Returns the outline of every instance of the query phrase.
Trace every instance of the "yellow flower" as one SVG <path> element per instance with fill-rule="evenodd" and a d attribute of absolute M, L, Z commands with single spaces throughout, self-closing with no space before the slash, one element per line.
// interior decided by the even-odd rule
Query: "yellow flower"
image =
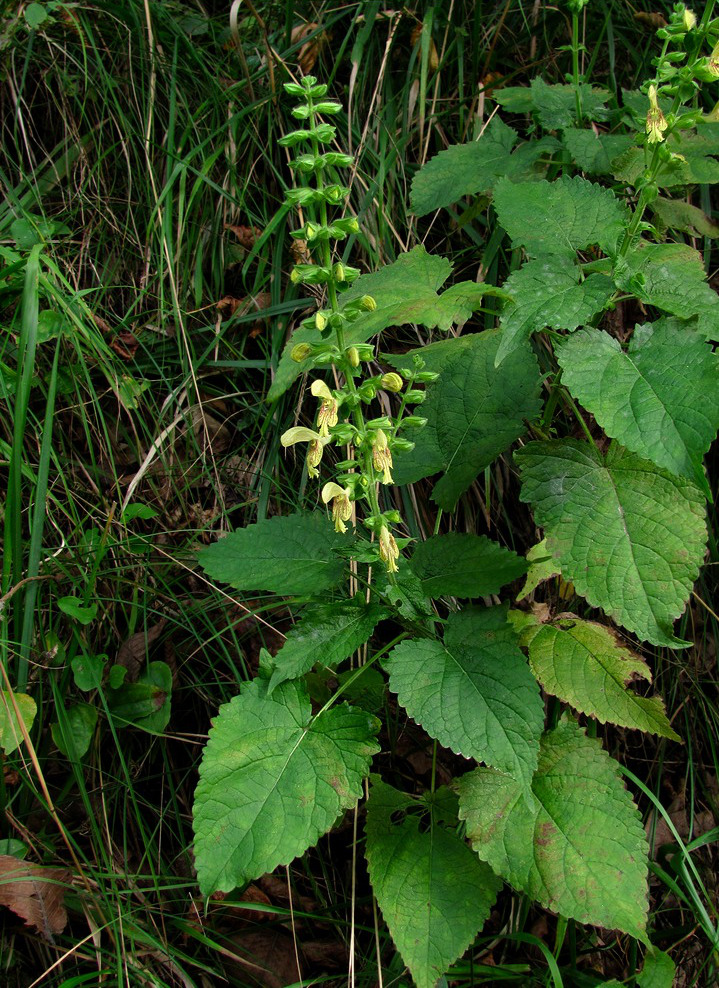
<path fill-rule="evenodd" d="M 379 539 L 379 545 L 380 557 L 385 564 L 389 573 L 393 573 L 398 572 L 397 560 L 399 557 L 399 550 L 396 541 L 387 526 L 383 525 L 380 530 Z"/>
<path fill-rule="evenodd" d="M 318 428 L 320 436 L 329 437 L 329 429 L 337 424 L 338 420 L 338 402 L 328 387 L 323 381 L 315 380 L 311 386 L 311 392 L 314 396 L 322 399 L 317 420 Z"/>
<path fill-rule="evenodd" d="M 330 441 L 329 436 L 324 436 L 308 428 L 298 426 L 287 430 L 281 437 L 281 442 L 284 447 L 288 447 L 300 442 L 308 442 L 307 466 L 310 479 L 318 476 L 317 468 L 322 458 L 324 446 Z"/>
<path fill-rule="evenodd" d="M 664 140 L 664 132 L 667 128 L 667 123 L 663 113 L 660 108 L 658 102 L 656 86 L 650 85 L 648 95 L 650 106 L 647 114 L 646 123 L 646 131 L 648 135 L 648 144 L 658 143 Z"/>
<path fill-rule="evenodd" d="M 326 504 L 332 501 L 332 517 L 336 531 L 340 533 L 345 533 L 347 529 L 344 523 L 350 519 L 352 515 L 352 507 L 350 499 L 351 491 L 349 487 L 343 488 L 333 482 L 329 482 L 324 485 L 321 494 L 322 501 Z"/>
<path fill-rule="evenodd" d="M 375 469 L 383 474 L 382 483 L 387 484 L 392 484 L 393 480 L 390 471 L 393 464 L 391 452 L 388 445 L 387 437 L 382 429 L 378 429 L 375 435 L 372 450 L 373 462 Z"/>
<path fill-rule="evenodd" d="M 719 77 L 719 42 L 717 42 L 709 58 L 708 65 L 709 72 L 715 77 Z"/>

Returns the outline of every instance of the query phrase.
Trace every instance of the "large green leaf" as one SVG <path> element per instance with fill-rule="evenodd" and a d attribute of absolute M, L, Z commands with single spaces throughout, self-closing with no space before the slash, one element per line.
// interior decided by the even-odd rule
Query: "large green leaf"
<path fill-rule="evenodd" d="M 547 624 L 529 629 L 527 633 L 531 669 L 546 691 L 571 704 L 576 710 L 594 717 L 602 723 L 608 722 L 679 740 L 668 721 L 662 700 L 658 697 L 644 698 L 626 687 L 628 683 L 639 678 L 651 682 L 651 673 L 644 659 L 622 647 L 610 629 L 596 623 L 582 620 L 571 615 L 564 615 Z"/>
<path fill-rule="evenodd" d="M 711 184 L 719 182 L 719 164 L 712 155 L 719 153 L 719 147 L 714 143 L 695 133 L 674 131 L 667 139 L 666 147 L 673 153 L 667 160 L 659 164 L 654 180 L 660 188 L 672 188 L 694 184 Z M 646 156 L 644 147 L 630 147 L 612 160 L 612 174 L 619 182 L 636 185 L 646 169 Z"/>
<path fill-rule="evenodd" d="M 367 604 L 359 597 L 354 600 L 311 605 L 304 613 L 296 625 L 289 631 L 285 642 L 274 658 L 274 667 L 270 680 L 268 693 L 272 692 L 279 683 L 302 676 L 318 662 L 329 667 L 338 665 L 369 639 L 377 623 L 390 614 L 386 609 L 374 604 Z"/>
<path fill-rule="evenodd" d="M 588 443 L 569 440 L 530 443 L 516 454 L 522 473 L 522 499 L 532 504 L 537 524 L 544 527 L 548 548 L 560 565 L 562 573 L 593 606 L 600 607 L 626 627 L 654 644 L 675 647 L 687 644 L 673 637 L 672 621 L 682 613 L 703 559 L 706 534 L 703 496 L 692 482 L 672 475 L 614 444 L 605 457 Z"/>
<path fill-rule="evenodd" d="M 435 485 L 432 497 L 444 509 L 453 510 L 461 496 L 484 468 L 526 431 L 525 420 L 533 421 L 540 411 L 539 391 L 540 375 L 536 359 L 527 346 L 512 353 L 497 370 L 494 365 L 500 338 L 498 330 L 439 342 L 405 355 L 395 362 L 400 366 L 410 366 L 413 353 L 420 354 L 429 370 L 442 371 L 439 380 L 427 388 L 427 397 L 421 409 L 428 422 L 424 429 L 411 435 L 416 445 L 412 452 L 396 455 L 395 481 L 400 484 L 410 483 L 444 470 L 446 474 Z"/>
<path fill-rule="evenodd" d="M 671 243 L 653 244 L 643 241 L 615 265 L 615 279 L 618 288 L 633 293 L 642 302 L 684 319 L 694 316 L 698 317 L 698 327 L 707 339 L 716 340 L 719 336 L 719 295 L 708 285 L 701 255 L 686 244 Z"/>
<path fill-rule="evenodd" d="M 421 816 L 410 811 L 421 809 L 416 801 L 377 779 L 373 781 L 367 808 L 366 835 L 366 854 L 373 890 L 392 937 L 418 988 L 433 988 L 452 963 L 465 952 L 487 919 L 501 884 L 489 867 L 480 862 L 460 837 L 440 826 L 430 812 L 427 827 L 420 829 Z"/>
<path fill-rule="evenodd" d="M 658 197 L 651 202 L 651 208 L 655 216 L 659 221 L 656 225 L 660 228 L 665 227 L 670 229 L 688 233 L 694 237 L 704 237 L 715 238 L 719 237 L 719 223 L 699 208 L 681 199 L 670 199 Z"/>
<path fill-rule="evenodd" d="M 488 284 L 466 281 L 453 286 L 440 294 L 439 290 L 450 274 L 452 266 L 448 259 L 428 254 L 423 246 L 419 245 L 378 271 L 361 276 L 354 285 L 340 296 L 340 307 L 366 294 L 373 297 L 377 306 L 376 310 L 360 313 L 345 331 L 345 342 L 349 345 L 365 342 L 388 327 L 412 323 L 431 329 L 449 330 L 453 325 L 462 326 L 480 305 L 485 294 L 503 294 L 497 288 Z M 293 334 L 285 347 L 267 398 L 273 400 L 280 396 L 302 372 L 312 369 L 311 361 L 296 362 L 291 359 L 291 351 L 300 342 L 320 342 L 317 330 L 302 327 Z"/>
<path fill-rule="evenodd" d="M 491 769 L 479 768 L 459 779 L 460 815 L 467 822 L 467 833 L 478 855 L 515 887 L 567 918 L 623 931 L 646 942 L 648 848 L 639 813 L 619 777 L 619 766 L 605 753 L 597 739 L 588 738 L 574 722 L 565 717 L 556 729 L 543 736 L 537 772 L 531 786 L 536 803 L 532 806 L 523 798 L 518 782 Z"/>
<path fill-rule="evenodd" d="M 541 156 L 554 149 L 556 141 L 546 138 L 524 144 L 513 151 L 518 139 L 518 133 L 495 115 L 478 139 L 465 144 L 451 146 L 435 155 L 413 178 L 411 190 L 411 209 L 419 216 L 454 203 L 465 196 L 489 193 L 498 179 L 504 175 L 517 180 L 530 179 L 534 173 L 543 174 L 546 169 L 538 163 Z"/>
<path fill-rule="evenodd" d="M 614 293 L 614 285 L 610 277 L 594 272 L 583 280 L 580 268 L 561 257 L 551 255 L 528 261 L 507 279 L 504 287 L 510 297 L 503 310 L 500 324 L 503 336 L 495 359 L 498 366 L 511 353 L 525 344 L 531 334 L 546 328 L 572 331 L 591 320 L 594 315 L 605 308 Z"/>
<path fill-rule="evenodd" d="M 354 805 L 362 793 L 362 781 L 369 771 L 370 758 L 379 750 L 373 736 L 380 725 L 373 716 L 344 704 L 335 706 L 313 718 L 307 690 L 300 682 L 282 683 L 269 698 L 266 680 L 258 679 L 243 686 L 241 694 L 222 707 L 214 721 L 204 753 L 194 802 L 195 856 L 199 884 L 204 895 L 217 890 L 228 891 L 266 873 L 300 855 L 331 827 L 342 811 Z"/>
<path fill-rule="evenodd" d="M 231 533 L 200 552 L 199 561 L 206 573 L 212 578 L 229 584 L 239 590 L 263 590 L 281 594 L 317 594 L 338 584 L 344 574 L 344 563 L 332 550 L 347 541 L 336 532 L 324 513 L 317 512 L 309 514 L 298 514 L 268 519 Z"/>
<path fill-rule="evenodd" d="M 577 251 L 597 244 L 607 254 L 614 253 L 619 239 L 625 231 L 627 215 L 625 207 L 610 189 L 603 188 L 578 176 L 560 178 L 553 182 L 515 183 L 507 179 L 500 180 L 495 187 L 494 202 L 500 224 L 508 233 L 514 245 L 524 246 L 529 254 L 536 256 L 555 254 L 573 258 Z"/>
<path fill-rule="evenodd" d="M 451 615 L 446 626 L 444 644 L 434 639 L 405 640 L 392 650 L 387 660 L 390 688 L 411 717 L 442 744 L 465 757 L 483 761 L 517 778 L 527 788 L 537 763 L 539 739 L 543 727 L 544 711 L 537 685 L 519 648 L 515 633 L 507 622 L 505 608 L 472 609 Z"/>
<path fill-rule="evenodd" d="M 446 595 L 461 597 L 475 597 L 498 593 L 500 588 L 528 572 L 528 563 L 514 552 L 485 537 L 471 534 L 452 533 L 445 535 L 436 535 L 419 544 L 410 560 L 410 566 L 421 582 L 424 592 L 431 597 Z"/>
<path fill-rule="evenodd" d="M 577 165 L 584 172 L 597 175 L 611 174 L 611 161 L 630 147 L 634 139 L 633 135 L 618 135 L 598 133 L 591 129 L 580 129 L 567 127 L 563 130 L 562 141 Z"/>
<path fill-rule="evenodd" d="M 653 325 L 647 324 L 636 328 L 626 352 L 611 335 L 592 328 L 585 328 L 570 338 L 558 352 L 558 360 L 563 370 L 563 381 L 573 395 L 591 412 L 607 434 L 629 449 L 674 473 L 693 479 L 701 486 L 707 485 L 701 462 L 719 428 L 719 361 L 700 333 L 680 326 L 676 320 L 664 319 Z"/>

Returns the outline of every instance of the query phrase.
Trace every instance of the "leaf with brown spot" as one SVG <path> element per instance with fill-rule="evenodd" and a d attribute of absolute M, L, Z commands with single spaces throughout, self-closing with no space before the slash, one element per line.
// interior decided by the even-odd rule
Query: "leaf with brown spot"
<path fill-rule="evenodd" d="M 48 940 L 53 941 L 55 935 L 63 932 L 68 919 L 64 904 L 65 886 L 69 884 L 70 874 L 65 869 L 40 866 L 7 855 L 0 855 L 0 905 L 7 907 Z"/>

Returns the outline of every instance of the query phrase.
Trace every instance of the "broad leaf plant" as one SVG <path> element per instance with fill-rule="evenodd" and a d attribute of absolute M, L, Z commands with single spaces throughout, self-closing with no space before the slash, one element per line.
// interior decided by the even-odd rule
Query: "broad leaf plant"
<path fill-rule="evenodd" d="M 719 112 L 701 109 L 719 75 L 719 22 L 679 5 L 663 29 L 653 79 L 618 102 L 578 75 L 577 22 L 584 0 L 571 0 L 573 69 L 566 83 L 499 89 L 499 109 L 477 140 L 439 152 L 413 179 L 412 206 L 421 216 L 475 195 L 505 233 L 515 262 L 502 287 L 468 280 L 445 287 L 452 265 L 418 246 L 375 273 L 362 274 L 339 258 L 334 245 L 359 233 L 359 221 L 344 211 L 349 191 L 340 178 L 354 159 L 333 149 L 337 129 L 326 121 L 342 108 L 312 76 L 285 86 L 301 126 L 284 138 L 297 180 L 285 201 L 301 218 L 293 234 L 306 250 L 290 277 L 299 285 L 319 286 L 322 303 L 295 331 L 280 361 L 269 397 L 275 398 L 306 373 L 313 426 L 295 425 L 281 439 L 288 451 L 304 450 L 307 476 L 316 484 L 316 510 L 262 521 L 227 535 L 200 553 L 207 575 L 241 591 L 266 591 L 302 604 L 284 644 L 216 716 L 204 755 L 194 809 L 196 867 L 202 893 L 228 892 L 300 856 L 364 797 L 366 802 L 364 851 L 376 901 L 417 987 L 432 988 L 477 937 L 504 882 L 562 917 L 624 932 L 652 949 L 648 927 L 648 847 L 638 809 L 597 734 L 598 721 L 679 741 L 659 696 L 646 695 L 652 672 L 638 651 L 642 642 L 677 650 L 689 645 L 676 629 L 705 556 L 708 485 L 702 461 L 719 428 L 719 368 L 711 343 L 719 337 L 719 298 L 707 282 L 703 256 L 687 240 L 717 235 L 711 220 L 687 199 L 694 186 L 719 182 Z M 475 479 L 510 449 L 539 534 L 525 559 L 481 534 L 440 533 L 442 512 L 452 512 Z M 385 691 L 438 743 L 466 759 L 467 769 L 451 787 L 403 793 L 373 771 Z M 456 334 L 400 356 L 377 353 L 378 334 L 406 323 L 446 332 L 463 326 L 491 297 L 499 315 L 496 327 Z M 392 487 L 435 477 L 431 496 L 438 508 L 436 533 L 419 544 L 407 538 Z M 538 586 L 560 578 L 574 609 L 555 614 L 533 603 Z M 629 329 L 610 317 L 620 304 L 642 319 Z M 503 118 L 523 116 L 532 123 L 527 141 Z M 515 598 L 492 604 L 507 586 Z"/>

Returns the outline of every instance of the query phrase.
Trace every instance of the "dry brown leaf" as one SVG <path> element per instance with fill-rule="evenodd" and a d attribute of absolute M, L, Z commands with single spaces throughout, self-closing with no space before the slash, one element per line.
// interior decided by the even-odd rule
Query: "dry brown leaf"
<path fill-rule="evenodd" d="M 296 60 L 302 75 L 307 75 L 311 72 L 321 51 L 331 41 L 331 35 L 326 31 L 321 31 L 304 43 L 300 49 Z M 295 26 L 291 33 L 291 40 L 294 45 L 318 30 L 319 25 L 314 21 Z"/>
<path fill-rule="evenodd" d="M 232 940 L 236 956 L 242 960 L 242 979 L 252 978 L 263 988 L 286 988 L 297 983 L 302 977 L 298 968 L 293 939 L 281 929 L 267 929 L 258 931 L 243 931 L 234 936 Z"/>
<path fill-rule="evenodd" d="M 658 12 L 634 11 L 634 18 L 635 20 L 653 31 L 667 26 L 667 22 L 662 13 Z"/>
<path fill-rule="evenodd" d="M 439 66 L 439 58 L 437 49 L 434 40 L 430 37 L 430 42 L 428 64 L 430 71 L 435 72 Z M 423 23 L 419 22 L 414 28 L 410 38 L 412 48 L 419 43 L 423 28 Z"/>
<path fill-rule="evenodd" d="M 261 230 L 256 226 L 225 224 L 225 229 L 234 233 L 237 238 L 240 246 L 250 251 L 255 244 L 255 240 L 261 235 Z"/>
<path fill-rule="evenodd" d="M 69 884 L 70 874 L 64 869 L 41 866 L 26 862 L 9 855 L 0 855 L 0 905 L 7 907 L 49 940 L 64 930 L 68 919 L 64 904 L 65 885 Z"/>
<path fill-rule="evenodd" d="M 116 663 L 128 669 L 128 681 L 134 681 L 146 664 L 150 645 L 158 638 L 165 626 L 166 618 L 161 618 L 158 622 L 144 630 L 134 634 L 121 644 L 117 654 Z"/>

